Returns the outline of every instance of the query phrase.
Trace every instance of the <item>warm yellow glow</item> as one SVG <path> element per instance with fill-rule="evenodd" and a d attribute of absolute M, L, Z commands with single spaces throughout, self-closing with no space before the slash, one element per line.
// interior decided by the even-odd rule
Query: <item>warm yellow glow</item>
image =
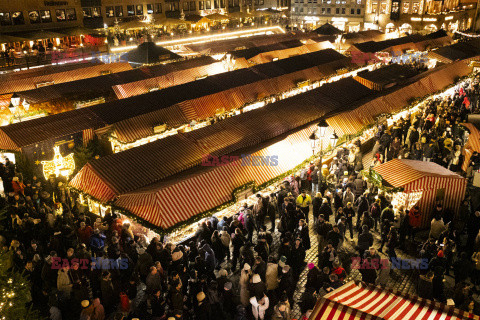
<path fill-rule="evenodd" d="M 54 155 L 53 160 L 49 161 L 42 161 L 43 167 L 43 172 L 46 179 L 48 179 L 50 175 L 54 174 L 56 176 L 62 176 L 67 177 L 73 173 L 75 168 L 75 164 L 73 156 L 73 153 L 70 154 L 64 157 L 60 154 L 59 146 L 54 146 Z"/>

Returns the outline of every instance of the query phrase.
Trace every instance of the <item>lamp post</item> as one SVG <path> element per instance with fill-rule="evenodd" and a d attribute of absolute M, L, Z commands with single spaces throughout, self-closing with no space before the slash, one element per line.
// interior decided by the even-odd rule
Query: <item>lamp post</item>
<path fill-rule="evenodd" d="M 309 138 L 310 140 L 313 154 L 315 154 L 316 143 L 319 138 L 320 140 L 320 166 L 322 162 L 323 148 L 323 139 L 325 135 L 328 126 L 327 122 L 323 119 L 318 123 L 317 127 L 312 133 Z"/>
<path fill-rule="evenodd" d="M 332 148 L 336 148 L 335 147 L 338 141 L 338 137 L 336 133 L 335 134 L 335 130 L 330 138 L 332 142 Z"/>

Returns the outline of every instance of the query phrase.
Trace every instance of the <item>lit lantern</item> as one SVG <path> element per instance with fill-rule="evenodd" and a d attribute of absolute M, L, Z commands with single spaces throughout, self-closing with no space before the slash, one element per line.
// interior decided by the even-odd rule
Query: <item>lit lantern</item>
<path fill-rule="evenodd" d="M 336 146 L 338 141 L 338 137 L 336 133 L 335 134 L 335 130 L 334 132 L 330 138 L 332 143 L 332 147 L 335 147 Z"/>

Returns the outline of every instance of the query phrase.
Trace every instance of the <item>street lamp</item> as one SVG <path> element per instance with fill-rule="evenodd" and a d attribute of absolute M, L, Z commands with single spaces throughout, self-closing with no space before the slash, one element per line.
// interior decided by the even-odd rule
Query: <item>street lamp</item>
<path fill-rule="evenodd" d="M 332 148 L 336 148 L 335 147 L 338 141 L 338 137 L 336 133 L 335 134 L 335 130 L 330 138 L 332 143 Z"/>
<path fill-rule="evenodd" d="M 317 134 L 316 136 L 316 132 L 315 129 L 309 137 L 311 145 L 312 151 L 313 156 L 315 154 L 316 142 L 318 139 Z"/>
<path fill-rule="evenodd" d="M 19 97 L 17 93 L 13 93 L 12 97 L 11 98 L 11 102 L 14 107 L 18 107 L 20 104 L 20 99 L 21 101 L 20 95 Z"/>
<path fill-rule="evenodd" d="M 28 112 L 30 105 L 30 103 L 26 100 L 24 100 L 22 104 L 23 108 L 24 108 L 25 112 Z"/>
<path fill-rule="evenodd" d="M 324 120 L 326 119 L 322 119 L 318 125 L 317 124 L 319 135 L 322 139 L 325 136 L 326 130 L 328 127 L 328 123 Z"/>

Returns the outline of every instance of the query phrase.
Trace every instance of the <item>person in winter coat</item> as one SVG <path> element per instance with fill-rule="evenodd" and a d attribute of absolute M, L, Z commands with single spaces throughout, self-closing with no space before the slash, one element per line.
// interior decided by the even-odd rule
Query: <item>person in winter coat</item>
<path fill-rule="evenodd" d="M 265 312 L 269 307 L 269 299 L 265 294 L 262 298 L 258 299 L 254 296 L 249 300 L 252 306 L 252 313 L 255 319 L 256 320 L 264 320 L 265 318 Z"/>
<path fill-rule="evenodd" d="M 241 272 L 240 281 L 239 279 L 240 291 L 240 301 L 244 307 L 248 306 L 250 297 L 249 286 L 250 280 L 252 276 L 252 273 L 251 268 L 249 264 L 245 264 L 242 271 Z"/>
<path fill-rule="evenodd" d="M 235 232 L 232 236 L 231 240 L 233 249 L 232 256 L 233 254 L 232 263 L 232 271 L 235 271 L 236 269 L 238 259 L 240 256 L 240 250 L 244 244 L 245 243 L 245 239 L 242 232 L 239 228 L 235 228 Z"/>
<path fill-rule="evenodd" d="M 206 298 L 205 292 L 201 292 L 196 295 L 196 300 L 197 300 L 194 306 L 195 315 L 197 320 L 208 320 L 212 319 L 212 310 L 209 302 Z"/>
<path fill-rule="evenodd" d="M 280 301 L 274 308 L 272 317 L 270 318 L 273 320 L 290 320 L 291 318 L 291 311 L 289 306 L 284 302 Z"/>
<path fill-rule="evenodd" d="M 330 217 L 334 215 L 333 214 L 331 206 L 326 198 L 323 198 L 321 206 L 319 210 L 319 215 L 322 214 L 323 214 L 324 218 L 326 221 L 330 221 Z M 315 218 L 318 219 L 318 216 Z"/>
<path fill-rule="evenodd" d="M 301 238 L 297 238 L 291 252 L 292 260 L 290 264 L 292 268 L 294 279 L 298 279 L 299 276 L 304 266 L 304 262 L 306 254 L 306 251 L 302 243 L 302 239 Z"/>
<path fill-rule="evenodd" d="M 266 278 L 266 287 L 267 291 L 272 291 L 277 289 L 278 287 L 278 265 L 275 261 L 273 257 L 269 257 L 269 262 L 267 263 Z"/>
<path fill-rule="evenodd" d="M 431 226 L 429 236 L 431 238 L 438 239 L 442 232 L 444 232 L 446 229 L 445 225 L 442 218 L 438 219 L 434 218 L 431 222 Z"/>
<path fill-rule="evenodd" d="M 250 296 L 254 296 L 258 298 L 256 299 L 261 299 L 267 291 L 265 283 L 262 281 L 261 277 L 257 274 L 253 274 L 251 282 L 249 285 L 248 289 L 249 289 Z"/>
<path fill-rule="evenodd" d="M 69 268 L 67 267 L 61 267 L 63 268 L 58 271 L 57 284 L 57 288 L 59 292 L 59 297 L 66 300 L 70 299 L 71 291 L 72 293 L 73 284 L 71 280 L 71 277 L 69 273 Z"/>
<path fill-rule="evenodd" d="M 307 224 L 305 220 L 300 218 L 299 223 L 299 224 L 297 228 L 294 233 L 294 237 L 302 239 L 301 240 L 305 250 L 309 250 L 310 248 L 310 242 L 309 229 Z"/>
<path fill-rule="evenodd" d="M 228 232 L 228 228 L 226 227 L 225 226 L 221 232 L 220 230 L 220 239 L 223 246 L 223 249 L 228 261 L 230 261 L 230 248 L 231 238 L 229 233 Z"/>
<path fill-rule="evenodd" d="M 380 199 L 376 199 L 374 203 L 371 206 L 369 210 L 370 210 L 371 217 L 374 219 L 375 223 L 374 224 L 374 228 L 376 232 L 378 230 L 377 227 L 381 214 Z"/>
<path fill-rule="evenodd" d="M 410 240 L 414 240 L 415 235 L 421 225 L 421 218 L 420 209 L 418 205 L 417 205 L 410 209 L 410 210 L 408 214 L 408 229 L 407 234 Z"/>
<path fill-rule="evenodd" d="M 363 193 L 357 199 L 354 204 L 357 208 L 357 217 L 356 228 L 358 231 L 360 230 L 363 213 L 368 211 L 369 209 L 369 205 L 367 197 L 367 195 Z"/>
<path fill-rule="evenodd" d="M 375 282 L 376 285 L 379 285 L 385 287 L 390 277 L 391 264 L 389 259 L 383 259 L 380 267 L 377 273 L 377 278 Z"/>
<path fill-rule="evenodd" d="M 411 126 L 407 134 L 407 137 L 406 142 L 409 150 L 413 150 L 412 149 L 419 140 L 419 133 L 414 126 Z"/>
<path fill-rule="evenodd" d="M 314 223 L 315 222 L 318 217 L 320 213 L 320 208 L 322 204 L 322 194 L 319 192 L 317 192 L 312 202 L 312 211 L 314 219 Z"/>
<path fill-rule="evenodd" d="M 289 302 L 293 302 L 293 298 L 294 292 L 296 288 L 296 283 L 293 277 L 291 269 L 289 265 L 286 265 L 282 268 L 282 272 L 278 289 L 277 296 L 281 296 L 286 295 L 289 301 Z"/>
<path fill-rule="evenodd" d="M 359 256 L 362 257 L 364 256 L 364 252 L 370 248 L 373 244 L 374 240 L 373 236 L 369 231 L 369 227 L 364 225 L 362 228 L 362 233 L 358 235 L 358 240 L 357 244 L 359 253 Z"/>

